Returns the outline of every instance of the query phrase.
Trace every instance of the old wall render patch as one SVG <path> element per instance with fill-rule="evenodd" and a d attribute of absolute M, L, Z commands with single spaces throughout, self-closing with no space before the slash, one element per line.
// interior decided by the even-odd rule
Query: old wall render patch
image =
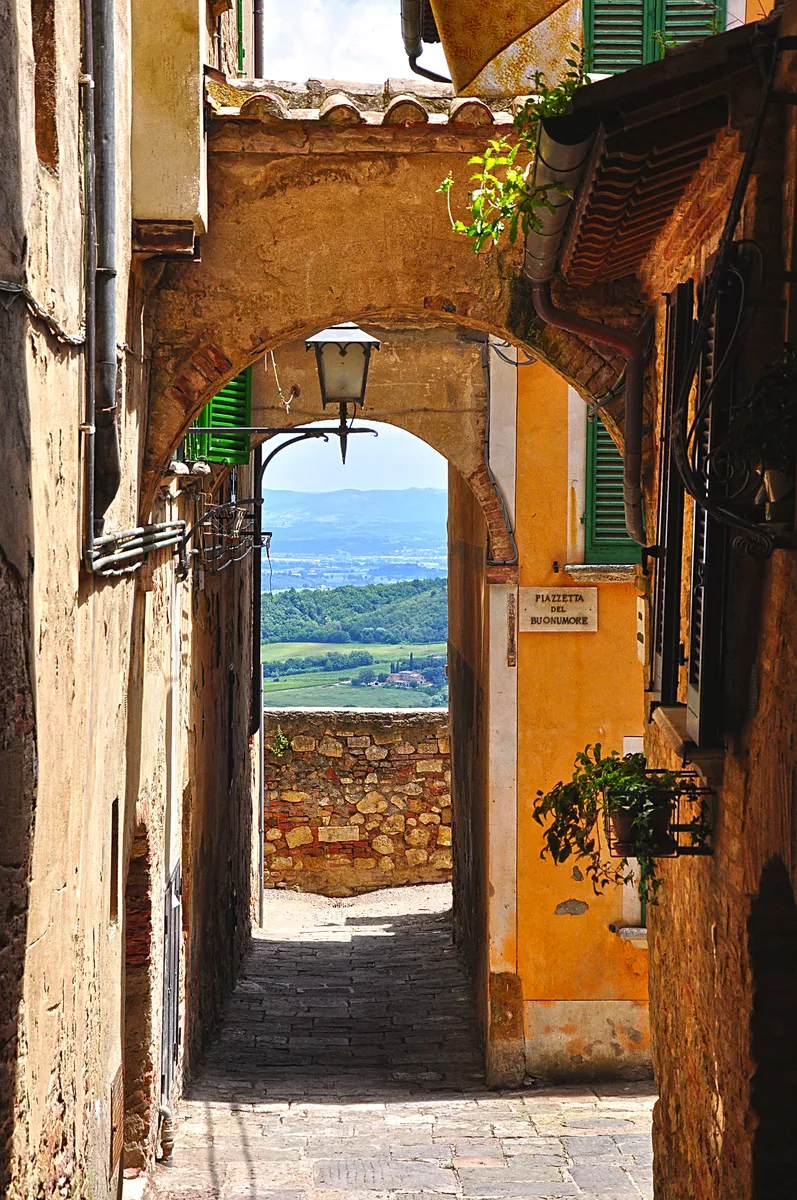
<path fill-rule="evenodd" d="M 520 632 L 598 632 L 598 616 L 597 587 L 525 587 L 520 589 Z"/>

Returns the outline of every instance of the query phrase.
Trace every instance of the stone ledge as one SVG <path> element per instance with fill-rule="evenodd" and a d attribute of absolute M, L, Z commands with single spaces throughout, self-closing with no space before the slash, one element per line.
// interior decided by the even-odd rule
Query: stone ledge
<path fill-rule="evenodd" d="M 566 564 L 563 569 L 564 573 L 568 574 L 578 582 L 590 583 L 613 582 L 634 583 L 636 576 L 636 566 L 632 564 Z"/>
<path fill-rule="evenodd" d="M 667 706 L 659 705 L 652 710 L 651 719 L 661 731 L 664 738 L 671 748 L 681 759 L 684 765 L 690 764 L 707 785 L 716 788 L 721 787 L 723 779 L 725 752 L 724 748 L 701 748 L 689 739 L 686 728 L 687 710 L 685 705 Z"/>

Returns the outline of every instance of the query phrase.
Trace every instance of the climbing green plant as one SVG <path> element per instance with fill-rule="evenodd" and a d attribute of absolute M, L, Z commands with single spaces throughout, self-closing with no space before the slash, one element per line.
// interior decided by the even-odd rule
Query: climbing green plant
<path fill-rule="evenodd" d="M 281 758 L 286 754 L 290 747 L 290 742 L 278 724 L 273 742 L 268 748 L 270 754 L 276 758 Z"/>
<path fill-rule="evenodd" d="M 534 72 L 533 93 L 516 115 L 513 124 L 514 135 L 490 139 L 483 153 L 472 157 L 468 162 L 477 168 L 469 181 L 476 186 L 471 189 L 467 204 L 468 220 L 455 218 L 450 196 L 455 185 L 453 174 L 449 173 L 438 189 L 447 199 L 449 217 L 454 231 L 472 238 L 474 252 L 497 247 L 505 233 L 510 244 L 515 244 L 518 234 L 540 229 L 540 213 L 553 210 L 551 192 L 567 194 L 567 189 L 558 184 L 537 186 L 534 180 L 534 158 L 542 119 L 567 112 L 576 91 L 587 81 L 584 53 L 573 45 L 572 50 L 579 56 L 566 59 L 567 70 L 558 84 L 549 87 L 542 72 Z"/>

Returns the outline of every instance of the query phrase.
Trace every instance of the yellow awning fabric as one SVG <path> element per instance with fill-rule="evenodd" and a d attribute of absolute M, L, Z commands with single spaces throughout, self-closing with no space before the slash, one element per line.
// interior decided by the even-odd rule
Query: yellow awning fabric
<path fill-rule="evenodd" d="M 572 43 L 581 44 L 581 0 L 430 0 L 454 87 L 459 95 L 518 95 L 528 93 L 535 70 L 542 70 L 549 82 L 557 79 L 564 70 L 564 58 L 570 56 Z"/>

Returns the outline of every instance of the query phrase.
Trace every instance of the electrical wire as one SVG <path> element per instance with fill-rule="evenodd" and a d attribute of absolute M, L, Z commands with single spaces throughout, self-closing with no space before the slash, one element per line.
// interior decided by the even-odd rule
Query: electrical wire
<path fill-rule="evenodd" d="M 8 309 L 16 298 L 22 297 L 30 314 L 45 325 L 47 329 L 54 338 L 65 345 L 75 348 L 81 348 L 85 345 L 86 337 L 85 327 L 81 326 L 78 332 L 73 334 L 68 332 L 43 306 L 24 285 L 0 279 L 0 291 L 9 295 L 11 299 L 2 301 L 4 307 Z"/>

